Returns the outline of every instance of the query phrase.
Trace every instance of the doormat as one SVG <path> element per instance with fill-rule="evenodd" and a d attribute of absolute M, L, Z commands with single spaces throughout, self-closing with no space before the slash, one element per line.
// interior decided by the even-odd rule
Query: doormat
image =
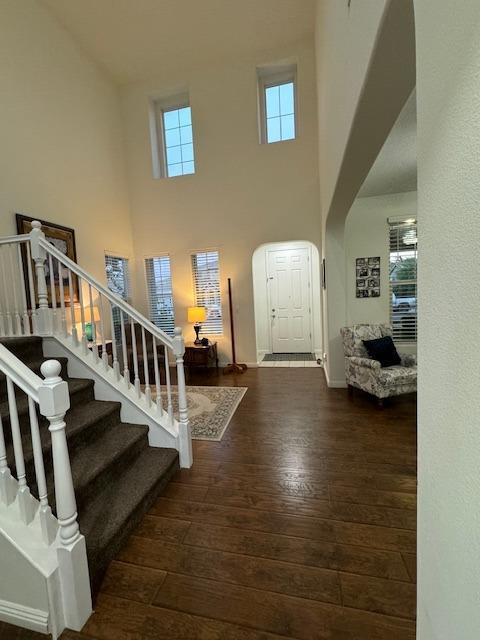
<path fill-rule="evenodd" d="M 272 354 L 266 354 L 263 359 L 263 361 L 312 361 L 316 360 L 315 355 L 310 353 L 276 353 Z"/>

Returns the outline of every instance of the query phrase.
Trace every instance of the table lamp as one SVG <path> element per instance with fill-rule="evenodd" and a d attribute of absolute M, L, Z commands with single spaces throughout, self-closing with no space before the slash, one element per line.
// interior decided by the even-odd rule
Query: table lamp
<path fill-rule="evenodd" d="M 88 341 L 93 341 L 96 334 L 96 330 L 95 323 L 100 320 L 100 317 L 98 307 L 93 306 L 93 319 L 92 316 L 91 309 L 89 306 L 84 308 L 83 313 L 85 325 L 85 335 Z M 81 309 L 80 305 L 75 305 L 75 323 L 77 324 L 82 322 L 82 316 Z"/>
<path fill-rule="evenodd" d="M 188 323 L 194 323 L 194 329 L 196 334 L 196 338 L 193 344 L 201 344 L 201 340 L 199 338 L 199 332 L 201 328 L 201 323 L 205 321 L 207 315 L 205 307 L 188 307 Z"/>

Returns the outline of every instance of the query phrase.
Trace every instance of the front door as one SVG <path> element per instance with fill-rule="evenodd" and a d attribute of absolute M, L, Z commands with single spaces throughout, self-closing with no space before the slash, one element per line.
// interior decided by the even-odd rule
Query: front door
<path fill-rule="evenodd" d="M 273 250 L 268 252 L 268 273 L 270 313 L 272 342 L 272 349 L 274 353 L 311 353 L 310 271 L 308 248 L 301 249 Z"/>

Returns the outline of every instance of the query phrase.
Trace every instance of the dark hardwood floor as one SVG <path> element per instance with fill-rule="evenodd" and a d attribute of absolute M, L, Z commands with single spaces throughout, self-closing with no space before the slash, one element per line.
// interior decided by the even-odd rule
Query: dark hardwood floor
<path fill-rule="evenodd" d="M 207 377 L 192 376 L 190 384 L 239 385 L 249 388 L 221 442 L 194 442 L 195 464 L 191 470 L 181 470 L 145 518 L 109 570 L 96 605 L 96 611 L 81 634 L 64 633 L 63 640 L 155 640 L 268 640 L 291 638 L 298 640 L 413 640 L 415 636 L 416 453 L 415 400 L 411 396 L 392 400 L 383 410 L 358 391 L 350 401 L 345 390 L 327 390 L 321 368 L 260 368 L 232 377 L 213 373 Z"/>

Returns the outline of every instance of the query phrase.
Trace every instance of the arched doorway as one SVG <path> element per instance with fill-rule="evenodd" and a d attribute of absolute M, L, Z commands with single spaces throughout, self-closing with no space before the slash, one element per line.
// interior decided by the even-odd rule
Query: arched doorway
<path fill-rule="evenodd" d="M 262 244 L 253 252 L 252 263 L 257 360 L 260 364 L 266 355 L 275 354 L 281 362 L 281 355 L 285 354 L 288 360 L 301 359 L 301 355 L 309 355 L 314 362 L 321 357 L 322 351 L 321 309 L 320 302 L 320 261 L 318 248 L 310 241 L 289 241 Z"/>

